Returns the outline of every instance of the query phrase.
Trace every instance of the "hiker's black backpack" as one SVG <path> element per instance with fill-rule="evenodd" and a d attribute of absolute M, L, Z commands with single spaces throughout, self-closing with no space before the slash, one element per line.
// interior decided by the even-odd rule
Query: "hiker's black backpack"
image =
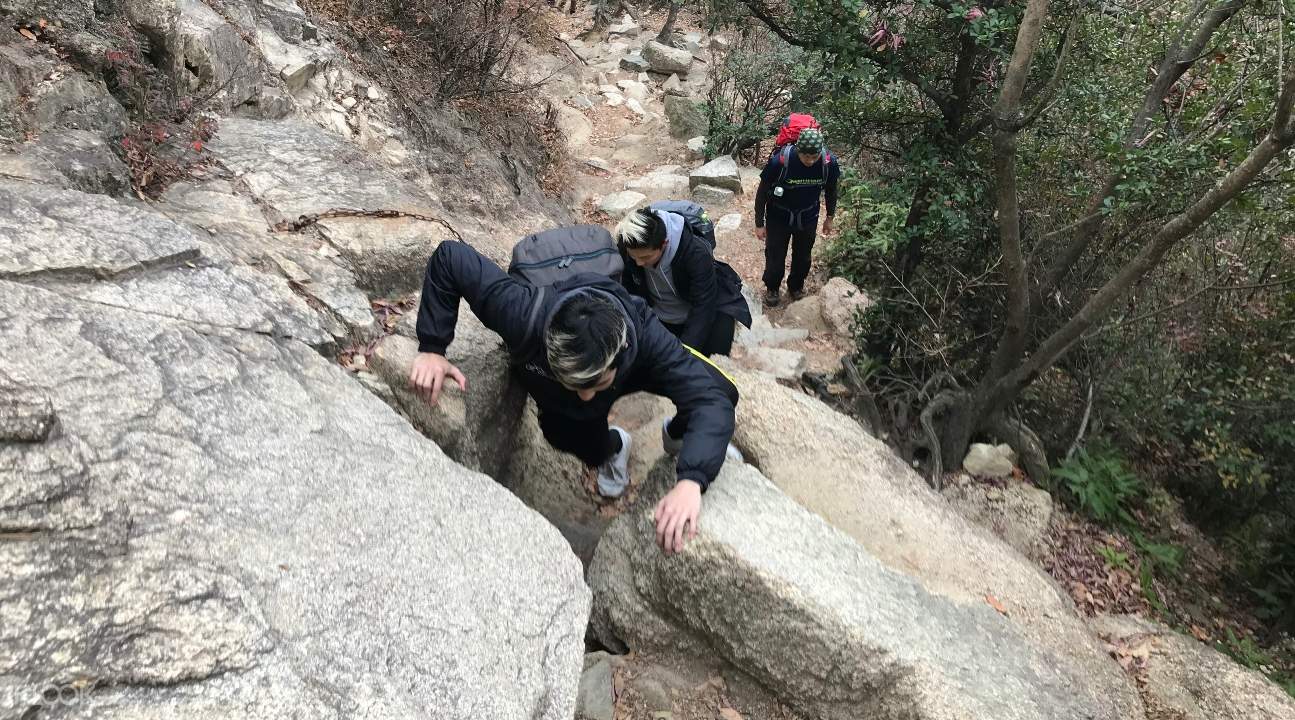
<path fill-rule="evenodd" d="M 522 354 L 536 331 L 549 286 L 580 273 L 592 273 L 605 276 L 619 282 L 624 269 L 624 263 L 610 232 L 600 225 L 578 225 L 549 230 L 527 236 L 514 246 L 507 274 L 538 288 L 528 312 L 526 334 L 521 347 L 512 354 L 512 362 L 517 365 L 525 364 L 531 357 Z"/>
<path fill-rule="evenodd" d="M 682 200 L 672 200 L 668 201 L 659 201 L 648 206 L 650 210 L 674 213 L 683 217 L 687 226 L 694 236 L 704 239 L 713 251 L 716 247 L 717 243 L 714 225 L 711 221 L 706 210 L 698 204 L 690 201 Z"/>

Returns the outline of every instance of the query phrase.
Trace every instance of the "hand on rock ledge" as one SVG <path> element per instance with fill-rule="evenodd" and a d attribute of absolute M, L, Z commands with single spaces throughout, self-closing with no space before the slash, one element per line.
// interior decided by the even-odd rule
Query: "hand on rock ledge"
<path fill-rule="evenodd" d="M 698 530 L 698 519 L 701 508 L 701 486 L 692 480 L 680 480 L 669 493 L 658 502 L 654 514 L 658 544 L 667 555 L 683 551 L 685 542 L 696 537 Z"/>
<path fill-rule="evenodd" d="M 438 402 L 444 381 L 447 376 L 456 382 L 462 391 L 466 392 L 466 379 L 460 370 L 442 355 L 435 353 L 419 353 L 413 364 L 410 377 L 411 386 L 432 406 Z"/>

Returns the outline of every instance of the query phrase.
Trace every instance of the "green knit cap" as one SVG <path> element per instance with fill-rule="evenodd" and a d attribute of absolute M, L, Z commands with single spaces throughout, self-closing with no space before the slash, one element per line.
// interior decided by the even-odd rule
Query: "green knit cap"
<path fill-rule="evenodd" d="M 801 131 L 795 146 L 798 153 L 813 154 L 818 154 L 822 152 L 824 145 L 824 138 L 821 130 L 810 128 Z"/>

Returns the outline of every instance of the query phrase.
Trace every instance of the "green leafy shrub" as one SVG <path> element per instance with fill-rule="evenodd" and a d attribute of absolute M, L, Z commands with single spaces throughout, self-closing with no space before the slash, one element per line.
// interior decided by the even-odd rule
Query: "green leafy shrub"
<path fill-rule="evenodd" d="M 788 72 L 803 64 L 804 52 L 778 41 L 766 32 L 752 32 L 744 35 L 713 72 L 707 99 L 708 127 L 706 152 L 707 156 L 735 154 L 754 147 L 751 155 L 758 155 L 760 142 L 772 138 L 770 129 L 789 112 L 791 98 L 786 87 L 797 82 Z"/>
<path fill-rule="evenodd" d="M 1137 522 L 1132 514 L 1133 505 L 1145 495 L 1145 487 L 1141 480 L 1129 470 L 1121 458 L 1109 450 L 1097 450 L 1092 453 L 1082 448 L 1053 471 L 1054 477 L 1060 479 L 1079 510 L 1099 523 L 1108 525 L 1119 524 L 1133 525 Z"/>
<path fill-rule="evenodd" d="M 1141 530 L 1132 530 L 1132 538 L 1141 556 L 1144 567 L 1148 566 L 1157 571 L 1165 571 L 1175 574 L 1180 572 L 1185 551 L 1177 545 L 1152 541 Z"/>
<path fill-rule="evenodd" d="M 897 197 L 882 184 L 863 181 L 847 167 L 843 178 L 838 202 L 841 216 L 836 236 L 831 239 L 825 257 L 831 274 L 856 279 L 867 275 L 870 268 L 883 258 L 888 257 L 906 237 L 904 228 L 908 202 L 902 197 Z"/>
<path fill-rule="evenodd" d="M 1226 628 L 1226 640 L 1218 642 L 1218 649 L 1231 657 L 1240 664 L 1252 670 L 1256 670 L 1273 665 L 1273 659 L 1248 636 L 1238 637 L 1231 628 Z"/>
<path fill-rule="evenodd" d="M 1112 546 L 1104 545 L 1096 549 L 1098 554 L 1102 556 L 1108 566 L 1114 569 L 1123 570 L 1127 570 L 1131 569 L 1128 553 L 1122 552 Z"/>

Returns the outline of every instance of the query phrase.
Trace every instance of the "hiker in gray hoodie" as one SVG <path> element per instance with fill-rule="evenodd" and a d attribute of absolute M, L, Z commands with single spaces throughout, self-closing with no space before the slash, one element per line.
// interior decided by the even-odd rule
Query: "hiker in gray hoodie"
<path fill-rule="evenodd" d="M 618 226 L 614 234 L 626 265 L 620 281 L 631 294 L 644 298 L 665 326 L 687 346 L 705 355 L 727 355 L 731 349 L 737 321 L 749 327 L 751 320 L 750 311 L 741 292 L 741 281 L 730 266 L 714 258 L 710 244 L 692 233 L 683 217 L 675 213 L 646 208 L 630 213 Z"/>

